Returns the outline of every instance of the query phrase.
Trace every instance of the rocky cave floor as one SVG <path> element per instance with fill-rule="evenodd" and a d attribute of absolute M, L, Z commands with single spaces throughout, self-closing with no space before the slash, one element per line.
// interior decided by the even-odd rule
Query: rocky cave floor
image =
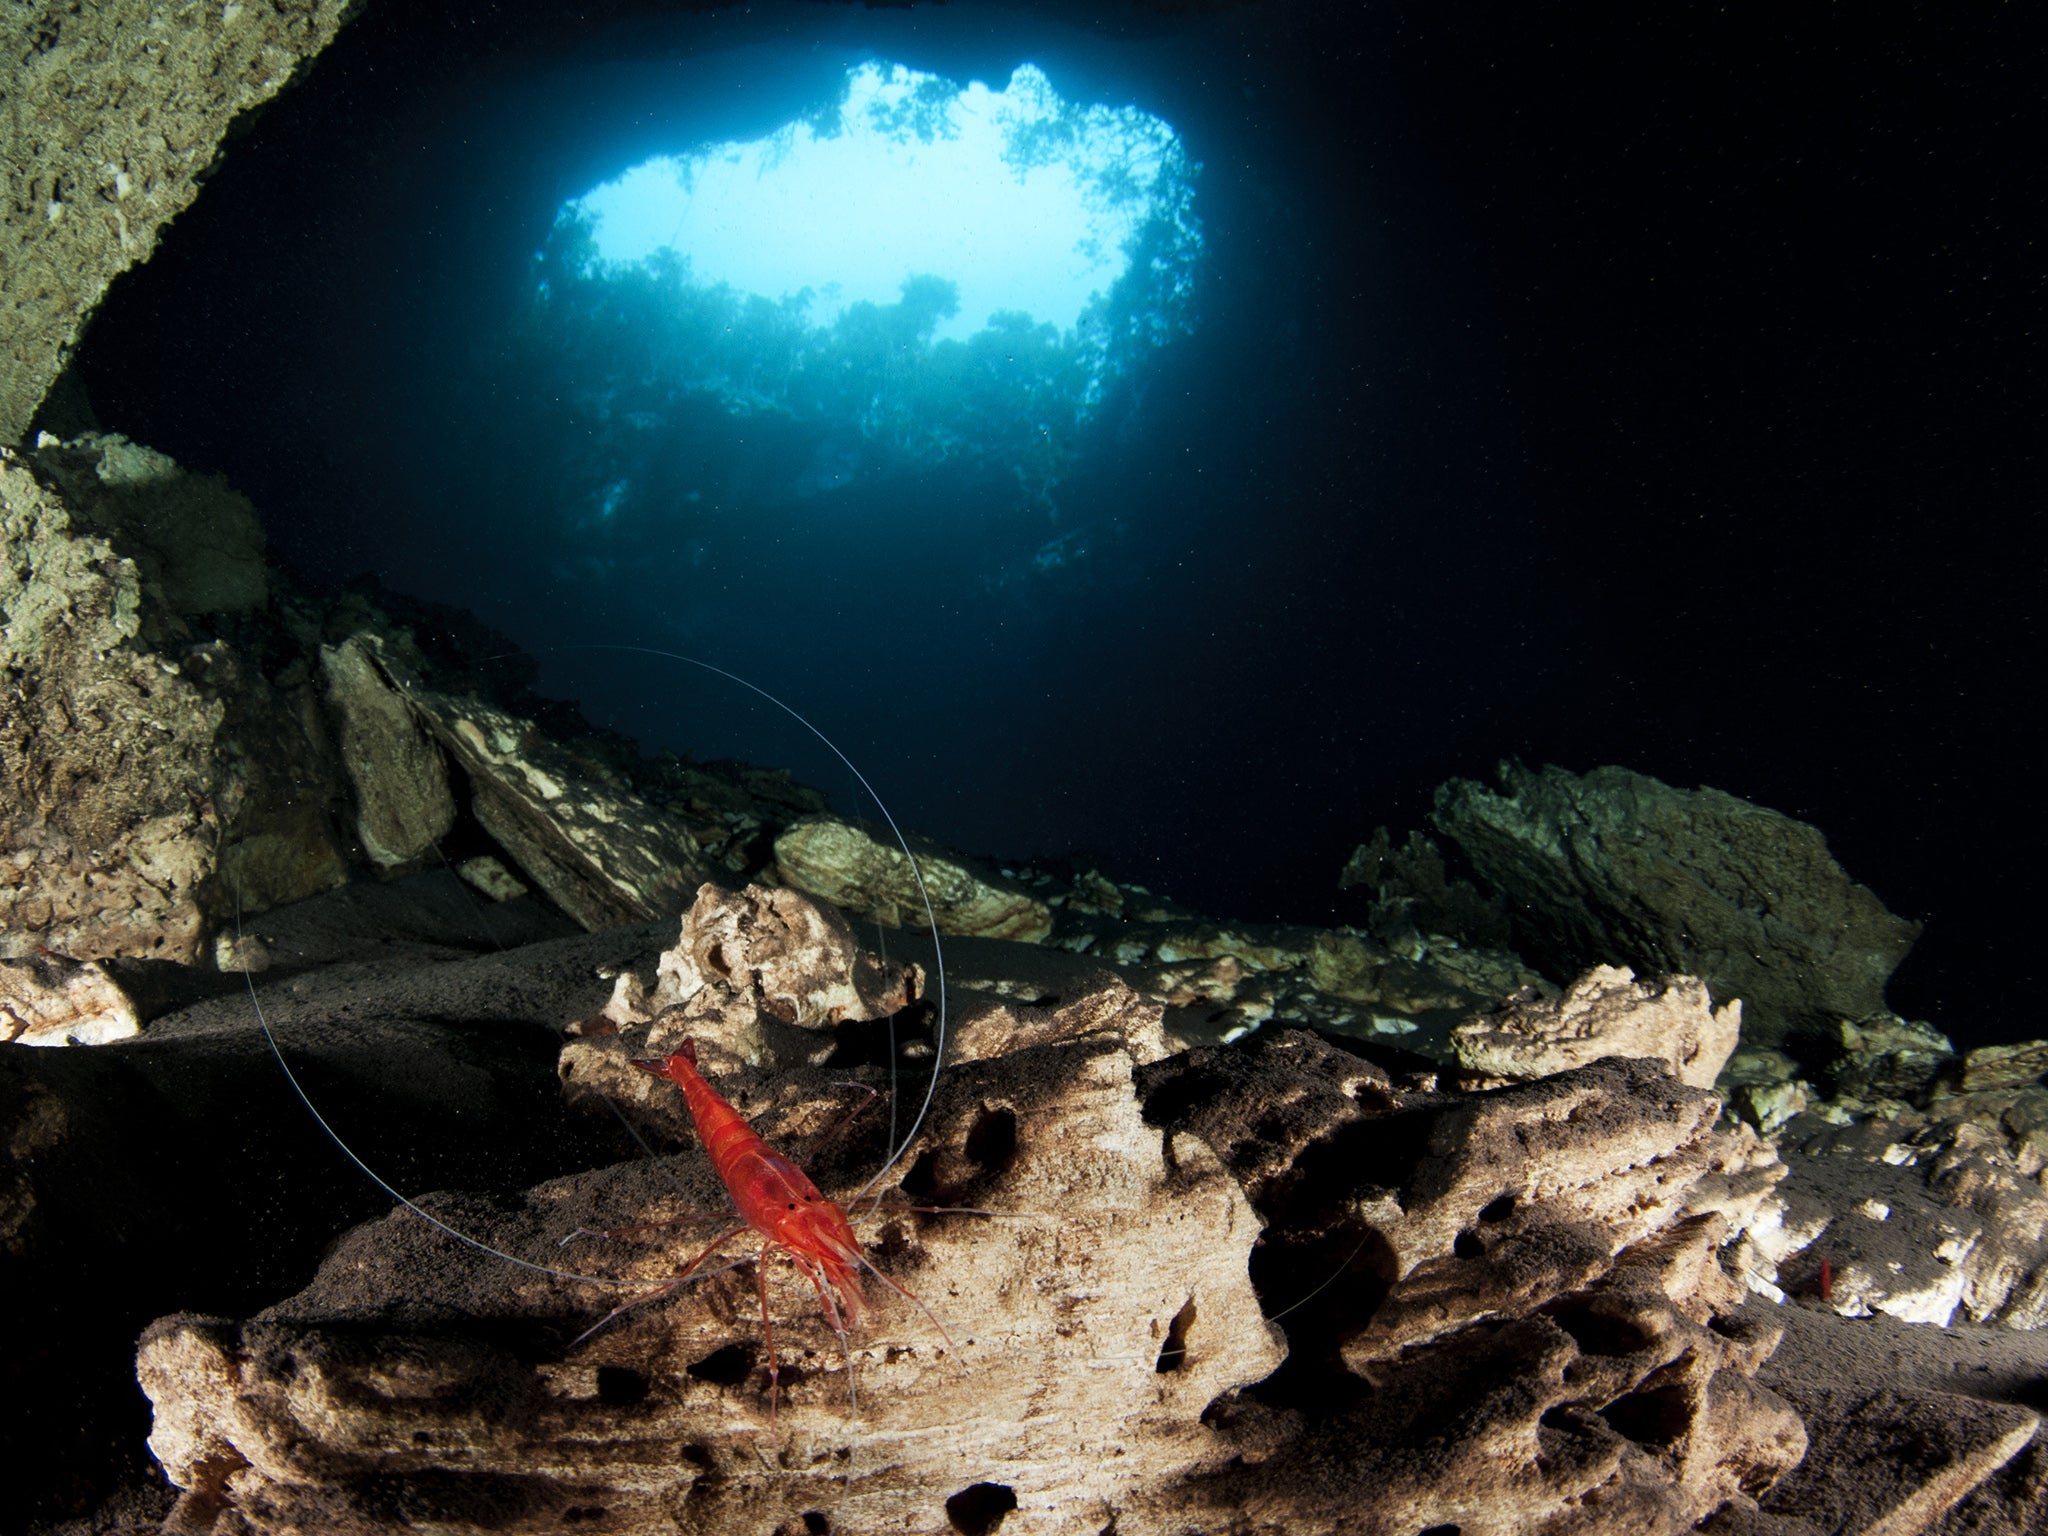
<path fill-rule="evenodd" d="M 325 1136 L 266 1046 L 244 976 L 178 976 L 139 1038 L 103 1048 L 8 1053 L 1 1067 L 15 1155 L 32 1176 L 36 1210 L 15 1228 L 8 1443 L 33 1532 L 445 1529 L 1423 1530 L 2041 1531 L 2048 1472 L 2035 1411 L 2048 1399 L 2048 1333 L 1843 1314 L 1842 1276 L 1927 1267 L 1926 1223 L 1952 1214 L 1896 1149 L 1913 1136 L 1882 1119 L 1794 1126 L 1783 1157 L 1651 1062 L 1608 1060 L 1476 1094 L 1447 1085 L 1412 1051 L 1273 1025 L 1224 1046 L 1214 1009 L 1157 1004 L 1098 959 L 996 940 L 949 942 L 951 1044 L 930 1121 L 863 1237 L 969 1354 L 953 1371 L 925 1321 L 884 1297 L 870 1337 L 857 1337 L 858 1411 L 810 1290 L 779 1265 L 770 1299 L 784 1368 L 772 1422 L 749 1263 L 635 1311 L 578 1345 L 609 1301 L 474 1253 L 401 1212 Z M 601 1083 L 673 1158 L 647 1163 L 613 1116 L 557 1078 L 601 1077 L 656 1000 L 665 924 L 584 933 L 537 897 L 493 904 L 439 871 L 346 887 L 249 922 L 270 957 L 253 990 L 299 1083 L 365 1162 L 424 1203 L 504 1250 L 556 1264 L 568 1231 L 722 1205 L 672 1106 Z M 857 965 L 791 942 L 725 987 L 706 970 L 683 1010 L 717 1080 L 775 1141 L 802 1151 L 842 1118 L 852 1080 L 890 1086 L 875 1026 L 848 1019 L 813 1036 L 778 1017 L 779 963 Z M 1779 1302 L 1729 1278 L 1739 1238 L 1825 1214 L 1827 1227 L 1776 1267 Z M 871 1108 L 808 1161 L 827 1193 L 857 1187 L 883 1158 L 884 1114 Z M 583 1238 L 582 1267 L 658 1285 L 680 1247 Z M 929 1038 L 929 1000 L 900 1015 L 899 1114 L 924 1092 L 914 1019 Z M 722 917 L 699 902 L 702 952 L 773 927 L 766 907 Z M 889 964 L 933 971 L 928 939 L 887 933 Z"/>

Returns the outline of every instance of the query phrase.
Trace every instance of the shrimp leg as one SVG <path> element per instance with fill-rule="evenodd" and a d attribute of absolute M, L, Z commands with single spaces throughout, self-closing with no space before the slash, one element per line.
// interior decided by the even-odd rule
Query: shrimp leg
<path fill-rule="evenodd" d="M 572 1350 L 626 1312 L 674 1291 L 687 1281 L 701 1265 L 726 1243 L 749 1230 L 749 1226 L 743 1223 L 726 1231 L 691 1259 L 687 1265 L 671 1279 L 660 1286 L 624 1302 L 571 1342 L 568 1348 Z"/>

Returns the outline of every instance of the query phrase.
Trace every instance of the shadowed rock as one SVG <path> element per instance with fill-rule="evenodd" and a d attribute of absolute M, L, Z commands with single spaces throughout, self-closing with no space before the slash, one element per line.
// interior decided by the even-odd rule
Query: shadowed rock
<path fill-rule="evenodd" d="M 1453 780 L 1438 789 L 1432 821 L 1462 849 L 1484 880 L 1507 898 L 1523 953 L 1552 974 L 1571 974 L 1592 963 L 1626 963 L 1642 971 L 1691 973 L 1705 979 L 1717 1004 L 1739 997 L 1750 1044 L 1776 1044 L 1790 1031 L 1819 1030 L 1883 1010 L 1885 984 L 1919 933 L 1919 924 L 1896 917 L 1834 862 L 1819 829 L 1713 789 L 1679 790 L 1625 769 L 1605 766 L 1580 777 L 1559 768 L 1503 764 L 1497 791 L 1470 780 Z"/>

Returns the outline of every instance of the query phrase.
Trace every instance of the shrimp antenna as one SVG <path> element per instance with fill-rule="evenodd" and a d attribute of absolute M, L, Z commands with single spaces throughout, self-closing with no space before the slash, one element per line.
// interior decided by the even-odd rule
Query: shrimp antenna
<path fill-rule="evenodd" d="M 734 682 L 778 708 L 824 745 L 850 772 L 876 806 L 906 858 L 926 914 L 933 949 L 937 991 L 937 1014 L 933 1068 L 923 1101 L 901 1143 L 892 1143 L 891 1154 L 879 1170 L 850 1198 L 858 1200 L 876 1186 L 902 1158 L 916 1138 L 932 1106 L 944 1058 L 947 1023 L 946 982 L 943 951 L 934 905 L 917 859 L 895 818 L 859 768 L 825 733 L 785 701 L 747 679 L 719 666 L 679 653 L 656 648 L 622 644 L 590 643 L 545 648 L 555 650 L 591 650 L 648 655 L 687 664 Z"/>

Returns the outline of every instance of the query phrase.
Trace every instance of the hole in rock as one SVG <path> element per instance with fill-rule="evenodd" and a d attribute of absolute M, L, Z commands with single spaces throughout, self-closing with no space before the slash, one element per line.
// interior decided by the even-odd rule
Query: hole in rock
<path fill-rule="evenodd" d="M 755 1350 L 744 1342 L 724 1346 L 686 1367 L 687 1375 L 722 1386 L 735 1386 L 746 1380 L 755 1363 Z"/>
<path fill-rule="evenodd" d="M 630 1406 L 643 1402 L 649 1393 L 649 1379 L 641 1373 L 624 1367 L 602 1366 L 597 1371 L 597 1392 L 600 1401 L 610 1406 Z"/>
<path fill-rule="evenodd" d="M 605 1506 L 592 1506 L 576 1505 L 563 1510 L 562 1519 L 565 1524 L 577 1524 L 584 1521 L 602 1519 L 608 1512 Z"/>
<path fill-rule="evenodd" d="M 1475 1231 L 1468 1229 L 1460 1232 L 1454 1240 L 1453 1247 L 1454 1254 L 1459 1257 L 1468 1259 L 1484 1257 L 1486 1252 L 1485 1245 Z"/>
<path fill-rule="evenodd" d="M 1548 1314 L 1577 1344 L 1582 1354 L 1593 1356 L 1624 1356 L 1646 1347 L 1652 1341 L 1648 1332 L 1628 1318 L 1612 1315 L 1583 1300 L 1569 1300 L 1555 1305 Z"/>
<path fill-rule="evenodd" d="M 899 1188 L 907 1195 L 919 1200 L 930 1200 L 934 1198 L 939 1188 L 936 1150 L 928 1149 L 918 1156 L 900 1182 Z"/>
<path fill-rule="evenodd" d="M 1248 1269 L 1266 1317 L 1279 1325 L 1288 1337 L 1289 1355 L 1272 1375 L 1248 1390 L 1259 1402 L 1318 1415 L 1342 1411 L 1367 1391 L 1364 1381 L 1347 1367 L 1340 1352 L 1343 1341 L 1363 1332 L 1388 1295 L 1399 1261 L 1382 1233 L 1341 1225 L 1308 1242 L 1266 1241 L 1254 1247 Z"/>
<path fill-rule="evenodd" d="M 1447 1523 L 1428 1527 L 1419 1532 L 1417 1536 L 1460 1536 L 1461 1528 L 1457 1523 Z"/>
<path fill-rule="evenodd" d="M 701 1442 L 692 1442 L 683 1446 L 679 1454 L 681 1460 L 698 1469 L 703 1475 L 692 1484 L 692 1493 L 709 1486 L 716 1481 L 718 1472 L 717 1459 L 710 1446 Z"/>
<path fill-rule="evenodd" d="M 949 1523 L 964 1536 L 987 1536 L 999 1528 L 1006 1515 L 1017 1508 L 1018 1502 L 1013 1489 L 1005 1485 L 985 1482 L 971 1485 L 944 1501 Z"/>
<path fill-rule="evenodd" d="M 803 1527 L 809 1536 L 828 1536 L 830 1524 L 826 1516 L 820 1511 L 808 1511 L 803 1514 L 802 1519 Z"/>
<path fill-rule="evenodd" d="M 1188 1334 L 1196 1317 L 1195 1300 L 1191 1295 L 1171 1321 L 1155 1367 L 1158 1373 L 1167 1373 L 1181 1370 L 1186 1363 Z"/>
<path fill-rule="evenodd" d="M 1478 1220 L 1483 1224 L 1497 1223 L 1506 1220 L 1514 1211 L 1517 1204 L 1516 1197 L 1510 1193 L 1504 1193 L 1486 1205 L 1478 1214 Z"/>
<path fill-rule="evenodd" d="M 1678 1384 L 1631 1393 L 1617 1399 L 1600 1412 L 1611 1427 L 1626 1438 L 1639 1444 L 1658 1446 L 1670 1445 L 1685 1433 L 1692 1421 L 1692 1409 L 1685 1389 Z"/>
<path fill-rule="evenodd" d="M 1737 1479 L 1737 1486 L 1740 1492 L 1753 1499 L 1761 1498 L 1765 1492 L 1773 1486 L 1781 1475 L 1783 1468 L 1769 1460 L 1743 1470 Z"/>
<path fill-rule="evenodd" d="M 990 1176 L 1002 1173 L 1015 1158 L 1017 1149 L 1017 1118 L 1014 1111 L 1006 1107 L 992 1110 L 984 1109 L 966 1136 L 965 1150 L 967 1158 Z"/>

